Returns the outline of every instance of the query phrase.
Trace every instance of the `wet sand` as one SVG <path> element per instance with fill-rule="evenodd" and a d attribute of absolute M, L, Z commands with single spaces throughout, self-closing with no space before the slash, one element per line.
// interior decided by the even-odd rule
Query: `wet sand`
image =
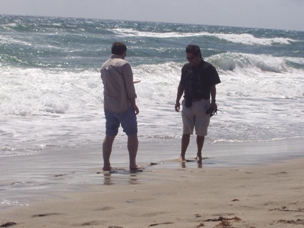
<path fill-rule="evenodd" d="M 20 207 L 11 207 L 0 211 L 0 225 L 12 224 L 16 227 L 120 227 L 128 228 L 160 227 L 264 227 L 294 227 L 295 225 L 304 226 L 304 180 L 303 176 L 304 168 L 304 159 L 284 161 L 273 164 L 233 168 L 229 167 L 221 168 L 188 168 L 166 169 L 151 167 L 141 173 L 135 173 L 131 174 L 126 171 L 121 171 L 111 174 L 96 173 L 100 178 L 101 183 L 90 187 L 90 191 L 82 192 L 57 193 L 57 197 L 50 199 L 43 199 L 28 206 Z"/>

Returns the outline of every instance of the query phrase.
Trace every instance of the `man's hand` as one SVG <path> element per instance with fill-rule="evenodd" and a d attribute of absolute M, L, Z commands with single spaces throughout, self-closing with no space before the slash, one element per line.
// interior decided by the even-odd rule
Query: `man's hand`
<path fill-rule="evenodd" d="M 136 116 L 139 112 L 139 109 L 135 103 L 133 106 L 134 112 L 135 110 L 135 114 Z"/>
<path fill-rule="evenodd" d="M 217 104 L 216 103 L 212 103 L 208 106 L 211 107 L 216 113 L 217 109 Z"/>
<path fill-rule="evenodd" d="M 178 101 L 175 105 L 175 111 L 178 112 L 180 111 L 180 103 Z"/>

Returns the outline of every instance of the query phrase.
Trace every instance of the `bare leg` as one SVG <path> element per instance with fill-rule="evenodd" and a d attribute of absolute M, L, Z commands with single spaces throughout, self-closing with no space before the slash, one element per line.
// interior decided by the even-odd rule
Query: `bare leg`
<path fill-rule="evenodd" d="M 190 141 L 190 134 L 184 134 L 182 135 L 181 150 L 180 161 L 185 161 L 185 157 L 186 151 Z"/>
<path fill-rule="evenodd" d="M 138 139 L 137 134 L 129 136 L 128 137 L 128 147 L 129 155 L 130 169 L 137 169 L 136 159 L 138 148 Z"/>
<path fill-rule="evenodd" d="M 111 170 L 110 157 L 112 149 L 113 141 L 114 143 L 115 136 L 106 136 L 103 142 L 103 155 L 104 165 L 103 170 L 108 171 L 110 171 Z"/>
<path fill-rule="evenodd" d="M 202 150 L 204 142 L 205 136 L 197 136 L 197 155 L 196 160 L 197 158 L 198 163 L 202 163 Z"/>

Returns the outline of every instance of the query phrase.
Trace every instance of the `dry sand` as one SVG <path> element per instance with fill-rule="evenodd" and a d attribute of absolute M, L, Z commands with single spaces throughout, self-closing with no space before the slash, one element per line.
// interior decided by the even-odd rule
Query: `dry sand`
<path fill-rule="evenodd" d="M 304 158 L 295 160 L 283 161 L 274 164 L 232 168 L 227 167 L 223 168 L 176 168 L 164 169 L 160 166 L 153 166 L 140 173 L 133 174 L 120 172 L 109 175 L 97 172 L 96 173 L 100 178 L 100 185 L 91 186 L 86 192 L 59 193 L 57 197 L 50 199 L 43 199 L 39 202 L 32 203 L 25 207 L 11 207 L 0 211 L 0 227 L 29 227 L 33 228 L 50 227 L 111 227 L 136 228 L 153 227 L 157 228 L 172 227 L 184 228 L 199 227 L 246 227 L 250 228 L 275 227 L 304 227 Z"/>

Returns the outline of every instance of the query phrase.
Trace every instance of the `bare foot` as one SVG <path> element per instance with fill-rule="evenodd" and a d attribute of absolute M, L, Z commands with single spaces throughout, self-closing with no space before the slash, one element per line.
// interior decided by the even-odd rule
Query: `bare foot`
<path fill-rule="evenodd" d="M 202 157 L 198 156 L 196 157 L 197 163 L 201 164 L 202 162 Z"/>
<path fill-rule="evenodd" d="M 144 168 L 145 167 L 136 165 L 136 167 L 130 167 L 130 172 L 142 172 Z"/>
<path fill-rule="evenodd" d="M 112 169 L 112 167 L 110 166 L 104 166 L 103 169 L 103 171 L 111 171 Z"/>
<path fill-rule="evenodd" d="M 186 162 L 186 159 L 184 157 L 180 156 L 179 159 L 180 162 Z"/>

